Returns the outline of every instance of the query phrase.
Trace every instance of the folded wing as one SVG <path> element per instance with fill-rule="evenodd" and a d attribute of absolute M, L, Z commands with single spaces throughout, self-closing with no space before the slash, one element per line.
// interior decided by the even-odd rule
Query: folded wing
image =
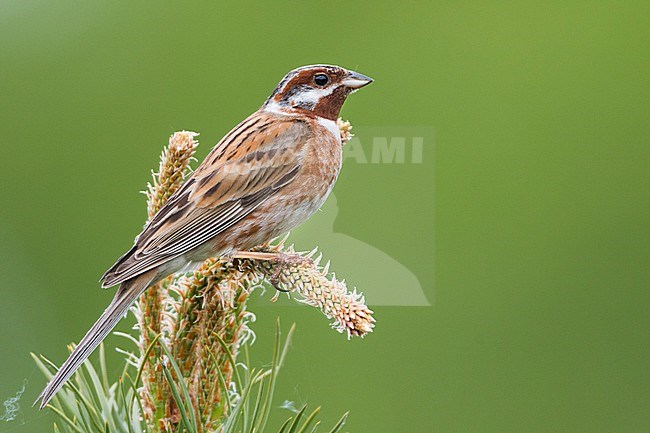
<path fill-rule="evenodd" d="M 180 256 L 216 236 L 239 222 L 292 181 L 300 169 L 302 157 L 310 130 L 305 123 L 292 119 L 279 121 L 277 117 L 257 113 L 247 119 L 231 131 L 211 152 L 181 188 L 174 193 L 136 239 L 135 245 L 102 276 L 102 286 L 109 287 L 134 277 Z"/>

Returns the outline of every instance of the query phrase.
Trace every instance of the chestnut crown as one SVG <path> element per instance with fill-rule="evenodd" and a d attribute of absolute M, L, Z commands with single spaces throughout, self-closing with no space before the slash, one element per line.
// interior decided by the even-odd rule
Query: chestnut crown
<path fill-rule="evenodd" d="M 294 69 L 284 77 L 264 104 L 263 109 L 290 112 L 299 112 L 303 114 L 312 115 L 334 120 L 338 117 L 340 110 L 348 95 L 358 89 L 372 82 L 371 78 L 353 71 L 349 71 L 339 66 L 325 65 L 311 65 Z"/>

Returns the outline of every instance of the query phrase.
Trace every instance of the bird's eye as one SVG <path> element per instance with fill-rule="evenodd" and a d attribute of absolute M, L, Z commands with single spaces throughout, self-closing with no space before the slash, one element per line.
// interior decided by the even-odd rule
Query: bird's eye
<path fill-rule="evenodd" d="M 324 74 L 318 74 L 314 76 L 314 82 L 319 86 L 323 86 L 327 84 L 329 80 L 328 76 Z"/>

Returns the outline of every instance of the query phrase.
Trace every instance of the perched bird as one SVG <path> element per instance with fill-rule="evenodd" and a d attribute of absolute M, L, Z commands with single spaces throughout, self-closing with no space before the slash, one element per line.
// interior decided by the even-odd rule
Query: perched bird
<path fill-rule="evenodd" d="M 193 262 L 201 262 L 210 257 L 226 256 L 252 248 L 298 226 L 320 208 L 332 189 L 340 171 L 342 159 L 342 145 L 336 121 L 343 104 L 349 94 L 374 80 L 366 76 L 337 66 L 313 65 L 294 69 L 283 78 L 263 106 L 230 131 L 211 151 L 201 164 L 148 223 L 136 238 L 134 245 L 101 277 L 102 287 L 120 286 L 112 302 L 83 338 L 37 399 L 42 409 L 113 328 L 140 294 L 148 287 Z"/>

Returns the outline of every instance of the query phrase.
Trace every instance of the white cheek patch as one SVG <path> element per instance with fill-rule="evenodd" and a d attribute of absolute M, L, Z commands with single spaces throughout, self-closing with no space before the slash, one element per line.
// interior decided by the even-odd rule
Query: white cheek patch
<path fill-rule="evenodd" d="M 313 108 L 322 98 L 329 95 L 333 92 L 336 87 L 335 86 L 331 86 L 327 88 L 320 88 L 316 89 L 312 88 L 308 88 L 300 91 L 292 97 L 290 101 L 292 105 L 297 106 Z"/>

